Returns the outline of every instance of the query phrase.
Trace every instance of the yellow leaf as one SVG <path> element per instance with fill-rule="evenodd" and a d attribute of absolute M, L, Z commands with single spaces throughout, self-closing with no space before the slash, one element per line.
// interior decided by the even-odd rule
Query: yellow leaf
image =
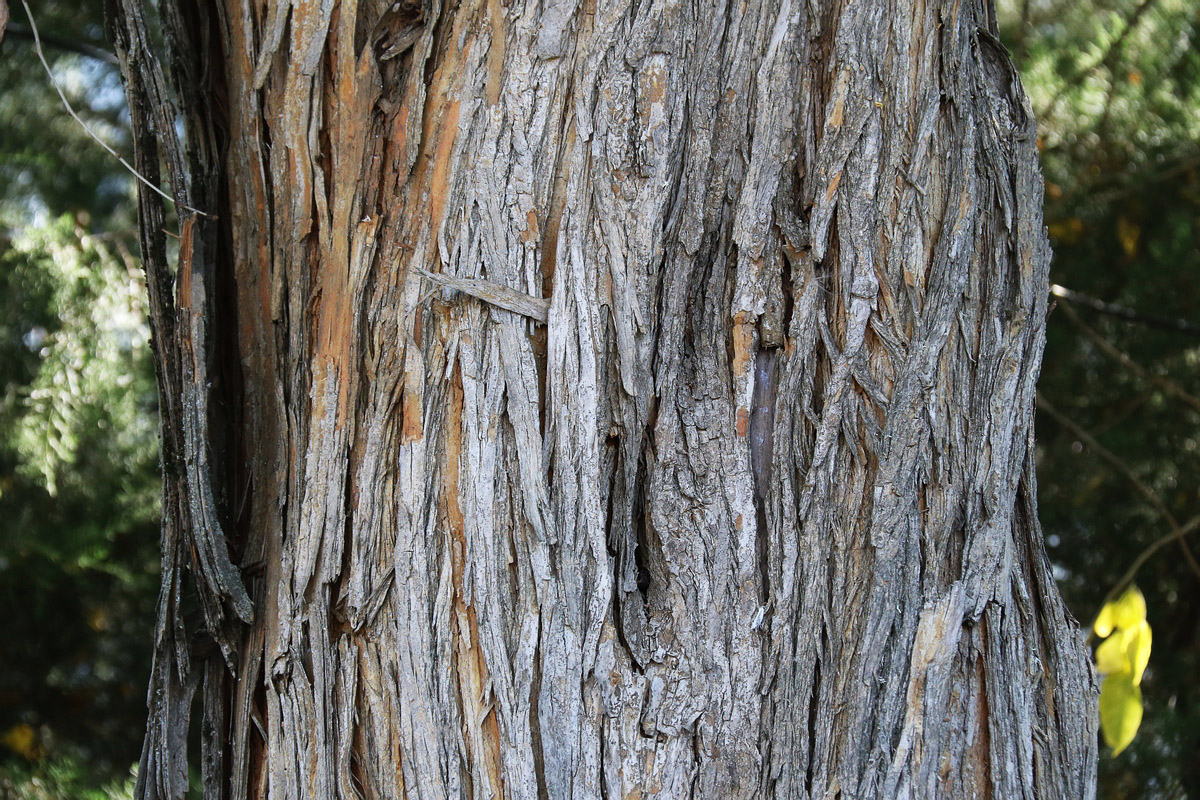
<path fill-rule="evenodd" d="M 0 738 L 0 743 L 10 750 L 28 760 L 36 760 L 39 756 L 39 749 L 36 743 L 36 733 L 30 725 L 22 723 L 18 723 L 9 728 Z"/>
<path fill-rule="evenodd" d="M 1101 730 L 1105 741 L 1116 756 L 1126 748 L 1135 736 L 1143 715 L 1141 689 L 1132 683 L 1131 676 L 1127 673 L 1122 672 L 1107 676 L 1102 684 L 1099 701 Z"/>
<path fill-rule="evenodd" d="M 1071 218 L 1066 220 L 1053 222 L 1048 225 L 1048 231 L 1053 239 L 1070 244 L 1074 244 L 1079 241 L 1084 231 L 1084 225 L 1082 220 L 1078 218 Z"/>
<path fill-rule="evenodd" d="M 1143 594 L 1135 587 L 1130 587 L 1115 601 L 1114 618 L 1114 623 L 1117 628 L 1127 629 L 1135 626 L 1139 623 L 1146 620 L 1146 604 Z"/>
<path fill-rule="evenodd" d="M 1144 620 L 1125 632 L 1126 648 L 1126 656 L 1130 666 L 1132 681 L 1135 686 L 1139 686 L 1149 659 L 1151 647 L 1151 629 L 1147 622 Z"/>
<path fill-rule="evenodd" d="M 1132 667 L 1127 648 L 1128 638 L 1125 631 L 1118 630 L 1110 636 L 1097 647 L 1095 653 L 1096 667 L 1098 672 L 1107 675 L 1121 673 L 1132 673 Z"/>
<path fill-rule="evenodd" d="M 1146 606 L 1144 596 L 1136 587 L 1130 587 L 1120 597 L 1105 604 L 1098 615 L 1093 625 L 1093 630 L 1096 635 L 1102 638 L 1107 637 L 1111 634 L 1114 628 L 1121 629 L 1131 628 L 1146 619 Z"/>
<path fill-rule="evenodd" d="M 110 626 L 109 616 L 107 610 L 103 608 L 92 608 L 88 614 L 88 625 L 93 631 L 102 632 L 108 630 Z"/>
<path fill-rule="evenodd" d="M 1114 602 L 1109 602 L 1104 605 L 1093 624 L 1093 631 L 1098 637 L 1105 638 L 1111 634 L 1114 626 Z"/>

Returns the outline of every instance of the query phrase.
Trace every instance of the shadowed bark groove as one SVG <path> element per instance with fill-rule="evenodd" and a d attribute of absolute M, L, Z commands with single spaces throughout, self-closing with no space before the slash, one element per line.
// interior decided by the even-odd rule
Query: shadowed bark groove
<path fill-rule="evenodd" d="M 844 798 L 1091 797 L 1096 758 L 1094 678 L 1076 626 L 1058 597 L 1043 550 L 1033 493 L 1032 405 L 1043 340 L 1048 260 L 1031 114 L 985 0 L 916 4 L 784 0 L 756 3 L 292 0 L 161 1 L 170 81 L 161 76 L 138 0 L 108 0 L 130 94 L 139 167 L 153 176 L 164 153 L 177 197 L 218 217 L 185 216 L 175 301 L 157 198 L 142 194 L 142 219 L 163 397 L 165 482 L 164 583 L 139 798 L 180 797 L 191 696 L 202 684 L 207 798 Z M 210 649 L 183 630 L 183 576 L 193 575 Z"/>

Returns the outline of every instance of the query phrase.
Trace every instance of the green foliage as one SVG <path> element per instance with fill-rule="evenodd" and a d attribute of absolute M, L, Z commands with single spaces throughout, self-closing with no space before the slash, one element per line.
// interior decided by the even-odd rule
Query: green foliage
<path fill-rule="evenodd" d="M 63 760 L 49 764 L 37 766 L 14 764 L 0 766 L 0 796 L 10 800 L 133 800 L 134 777 L 119 778 L 97 785 L 87 766 L 73 760 Z"/>
<path fill-rule="evenodd" d="M 26 229 L 0 257 L 0 578 L 0 607 L 20 611 L 0 616 L 0 731 L 23 725 L 37 734 L 31 749 L 46 756 L 86 759 L 97 778 L 125 768 L 136 756 L 144 718 L 144 691 L 156 569 L 157 457 L 153 386 L 139 272 L 132 259 L 119 257 L 120 247 L 87 234 L 66 217 L 46 227 Z M 9 744 L 0 753 L 25 756 Z"/>
<path fill-rule="evenodd" d="M 22 344 L 39 355 L 40 366 L 25 390 L 12 421 L 12 444 L 20 457 L 22 473 L 40 479 L 51 497 L 58 495 L 58 480 L 79 480 L 79 470 L 70 469 L 82 458 L 103 451 L 100 456 L 126 473 L 135 472 L 155 456 L 155 434 L 152 419 L 154 385 L 149 380 L 148 348 L 149 332 L 145 320 L 144 288 L 138 267 L 129 256 L 119 262 L 110 249 L 63 218 L 50 227 L 28 229 L 1 261 L 13 282 L 49 285 L 48 304 L 56 330 L 41 326 L 24 332 Z M 153 499 L 135 495 L 129 499 L 141 505 L 130 512 L 144 514 Z M 81 493 L 91 491 L 91 486 L 76 486 Z"/>
<path fill-rule="evenodd" d="M 133 227 L 130 191 L 133 180 L 115 160 L 96 145 L 62 107 L 61 101 L 37 59 L 31 41 L 10 30 L 0 43 L 0 174 L 0 227 L 8 228 L 69 213 L 87 212 L 95 223 L 111 229 Z M 119 152 L 129 152 L 128 118 L 118 69 L 112 64 L 47 45 L 45 50 L 55 76 L 80 115 L 94 131 Z M 67 3 L 60 0 L 41 0 L 33 5 L 40 31 L 80 43 L 105 48 L 100 4 Z M 9 2 L 11 24 L 29 26 L 20 2 Z"/>
<path fill-rule="evenodd" d="M 155 392 L 149 357 L 140 267 L 130 253 L 134 246 L 133 178 L 68 116 L 26 36 L 11 28 L 0 43 L 0 610 L 0 798 L 101 798 L 129 796 L 127 771 L 140 752 L 158 567 L 157 536 L 158 494 Z M 42 0 L 33 4 L 40 32 L 65 39 L 66 46 L 45 43 L 52 71 L 81 116 L 106 141 L 128 155 L 127 115 L 118 70 L 106 60 L 71 52 L 71 44 L 104 48 L 101 5 Z M 11 23 L 29 26 L 21 4 L 10 2 Z"/>

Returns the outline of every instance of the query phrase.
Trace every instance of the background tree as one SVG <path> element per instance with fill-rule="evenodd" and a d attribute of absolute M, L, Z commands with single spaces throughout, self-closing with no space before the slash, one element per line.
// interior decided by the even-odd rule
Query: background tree
<path fill-rule="evenodd" d="M 1200 417 L 1197 326 L 1200 321 L 1200 126 L 1200 13 L 1194 3 L 1170 0 L 1084 4 L 1041 2 L 1003 4 L 1001 20 L 1022 68 L 1039 122 L 1042 161 L 1047 177 L 1046 215 L 1055 253 L 1052 282 L 1165 322 L 1190 321 L 1190 330 L 1127 321 L 1063 298 L 1049 320 L 1047 350 L 1039 389 L 1046 410 L 1039 422 L 1041 515 L 1066 598 L 1080 618 L 1090 621 L 1141 553 L 1199 516 L 1197 427 Z M 1156 642 L 1143 688 L 1146 710 L 1142 727 L 1131 748 L 1116 759 L 1101 758 L 1101 797 L 1200 798 L 1200 772 L 1194 755 L 1200 748 L 1200 640 L 1194 610 L 1200 602 L 1194 533 L 1190 550 L 1174 542 L 1154 552 L 1136 573 L 1135 581 L 1146 596 Z"/>
<path fill-rule="evenodd" d="M 1032 491 L 1032 403 L 1046 309 L 1046 249 L 1032 119 L 986 3 L 912 9 L 647 4 L 537 8 L 360 3 L 232 8 L 164 2 L 167 81 L 159 71 L 140 3 L 113 1 L 115 43 L 126 68 L 138 167 L 154 181 L 163 162 L 184 213 L 174 293 L 157 198 L 144 193 L 140 209 L 164 420 L 164 567 L 149 726 L 138 786 L 143 797 L 180 795 L 191 694 L 202 684 L 205 792 L 222 796 L 595 796 L 638 791 L 659 796 L 1089 796 L 1096 755 L 1088 661 L 1045 561 Z M 203 624 L 196 642 L 185 622 L 185 581 L 195 581 Z"/>
<path fill-rule="evenodd" d="M 75 121 L 63 112 L 61 101 L 34 53 L 32 31 L 18 1 L 0 43 L 0 87 L 0 132 L 0 216 L 7 231 L 68 214 L 87 213 L 99 230 L 117 230 L 131 226 L 130 190 L 131 179 L 127 172 L 100 150 Z M 128 149 L 128 117 L 116 59 L 104 37 L 102 8 L 51 0 L 37 3 L 38 22 L 49 40 L 44 52 L 60 84 L 89 126 L 117 149 Z"/>
<path fill-rule="evenodd" d="M 157 567 L 158 472 L 154 390 L 140 263 L 130 252 L 136 248 L 128 175 L 97 148 L 64 112 L 21 27 L 24 15 L 19 5 L 0 46 L 0 610 L 0 795 L 7 797 L 83 797 L 127 776 L 140 744 L 148 666 L 144 641 L 152 619 Z M 52 69 L 86 121 L 119 147 L 128 142 L 123 93 L 113 53 L 94 52 L 105 45 L 99 7 L 90 18 L 75 4 L 43 2 L 36 5 L 56 38 L 75 47 L 47 47 Z"/>

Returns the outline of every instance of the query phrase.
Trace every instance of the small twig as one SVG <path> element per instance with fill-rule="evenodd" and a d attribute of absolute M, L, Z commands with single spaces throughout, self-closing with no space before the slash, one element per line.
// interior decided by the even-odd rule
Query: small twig
<path fill-rule="evenodd" d="M 1134 396 L 1119 406 L 1104 419 L 1089 429 L 1092 436 L 1098 439 L 1123 425 L 1129 418 L 1135 414 L 1152 399 L 1161 392 L 1157 387 L 1150 385 L 1142 392 Z"/>
<path fill-rule="evenodd" d="M 103 48 L 87 42 L 82 42 L 51 34 L 42 34 L 41 38 L 44 44 L 57 49 L 81 55 L 113 65 L 120 65 L 114 53 Z M 19 39 L 34 41 L 33 30 L 17 23 L 8 23 L 5 33 Z"/>
<path fill-rule="evenodd" d="M 1171 532 L 1157 539 L 1145 548 L 1133 561 L 1125 573 L 1107 594 L 1101 604 L 1101 608 L 1120 594 L 1133 580 L 1137 572 L 1152 555 L 1164 546 L 1176 540 L 1183 542 L 1183 537 L 1200 528 L 1200 515 L 1192 518 Z"/>
<path fill-rule="evenodd" d="M 1174 516 L 1155 492 L 1137 477 L 1125 462 L 1098 442 L 1093 436 L 1047 401 L 1039 391 L 1036 396 L 1036 405 L 1074 434 L 1095 453 L 1108 462 L 1131 483 L 1151 504 L 1167 523 L 1171 530 L 1167 540 L 1178 540 L 1185 557 L 1194 573 L 1200 578 L 1200 567 L 1183 537 L 1186 533 Z"/>
<path fill-rule="evenodd" d="M 68 113 L 84 130 L 89 136 L 114 157 L 134 176 L 147 187 L 169 201 L 186 210 L 205 217 L 213 217 L 213 215 L 179 202 L 147 179 L 132 166 L 118 153 L 98 136 L 75 111 L 53 74 L 45 56 L 36 24 L 28 0 L 21 0 L 30 23 L 35 52 L 45 71 Z"/>
<path fill-rule="evenodd" d="M 1123 183 L 1116 181 L 1112 189 L 1088 189 L 1092 202 L 1100 206 L 1116 202 L 1132 194 L 1146 192 L 1149 186 L 1170 180 L 1200 165 L 1200 155 L 1192 153 L 1178 159 L 1174 164 L 1154 174 L 1145 176 L 1134 176 Z"/>
<path fill-rule="evenodd" d="M 1190 335 L 1200 336 L 1200 326 L 1185 319 L 1170 319 L 1148 315 L 1126 307 L 1105 302 L 1094 297 L 1080 293 L 1057 284 L 1051 284 L 1049 288 L 1052 295 L 1087 307 L 1095 311 L 1130 322 Z"/>
<path fill-rule="evenodd" d="M 544 298 L 535 297 L 487 280 L 459 278 L 432 272 L 418 268 L 417 272 L 429 281 L 454 289 L 501 308 L 533 319 L 543 323 L 548 320 L 549 301 Z"/>
<path fill-rule="evenodd" d="M 1196 410 L 1200 412 L 1200 399 L 1189 393 L 1170 379 L 1156 374 L 1134 361 L 1130 356 L 1113 345 L 1084 322 L 1068 300 L 1062 307 L 1068 319 L 1104 352 L 1124 366 Z"/>

